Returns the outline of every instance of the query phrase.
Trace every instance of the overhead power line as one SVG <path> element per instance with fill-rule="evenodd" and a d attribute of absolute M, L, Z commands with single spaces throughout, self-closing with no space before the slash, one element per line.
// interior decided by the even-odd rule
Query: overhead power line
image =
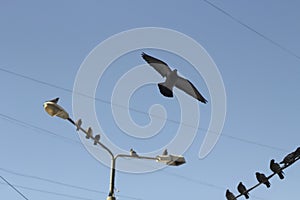
<path fill-rule="evenodd" d="M 16 172 L 12 170 L 7 169 L 0 167 L 0 170 L 7 173 L 18 176 L 28 178 L 42 181 L 58 185 L 75 189 L 77 189 L 89 192 L 98 193 L 107 194 L 107 192 L 102 191 L 88 188 L 80 186 L 78 186 L 62 182 L 41 177 L 41 176 L 28 175 L 23 173 Z M 123 198 L 131 199 L 136 200 L 142 200 L 141 198 L 125 195 L 117 195 Z M 67 195 L 61 194 L 58 195 L 62 196 L 66 196 Z M 53 192 L 51 192 L 47 191 L 47 193 L 51 193 L 53 194 Z M 42 190 L 37 190 L 35 189 L 33 190 L 40 191 Z M 58 194 L 59 193 L 54 193 L 54 194 Z M 78 198 L 82 199 L 81 197 Z M 44 191 L 42 191 L 42 192 L 46 192 Z M 31 190 L 33 189 L 32 187 Z"/>
<path fill-rule="evenodd" d="M 8 70 L 0 67 L 0 71 L 2 71 L 18 77 L 32 81 L 41 84 L 58 89 L 72 93 L 75 93 L 84 97 L 93 99 L 97 101 L 115 106 L 126 109 L 142 114 L 149 115 L 149 113 L 134 108 L 123 106 L 124 105 L 113 104 L 110 102 L 99 98 L 95 98 L 84 94 L 73 91 L 73 90 L 58 86 L 54 84 L 39 80 L 35 78 Z M 67 137 L 62 136 L 52 132 L 39 127 L 33 125 L 29 125 L 29 124 L 20 120 L 18 120 L 14 118 L 0 113 L 0 116 L 5 119 L 9 121 L 14 121 L 21 125 L 26 126 L 28 126 L 32 128 L 49 134 L 58 136 L 68 140 L 71 140 L 78 143 L 78 141 L 75 141 Z M 260 143 L 237 137 L 222 133 L 220 137 L 225 137 L 239 141 L 271 149 L 278 151 L 285 152 L 289 151 L 284 149 L 283 149 L 273 146 Z M 153 117 L 160 118 L 172 123 L 185 125 L 186 126 L 197 129 L 201 131 L 209 131 L 207 132 L 218 134 L 213 131 L 203 128 L 199 127 L 195 127 L 192 125 L 166 118 L 162 118 L 161 116 L 150 114 Z"/>
<path fill-rule="evenodd" d="M 272 39 L 256 30 L 252 27 L 248 25 L 242 21 L 230 14 L 230 13 L 219 7 L 215 4 L 207 0 L 203 0 L 204 2 L 208 4 L 212 7 L 221 12 L 225 15 L 232 19 L 234 21 L 241 25 L 252 32 L 256 34 L 265 40 L 266 40 L 287 53 L 295 57 L 300 60 L 300 56 L 295 53 L 289 49 Z"/>
<path fill-rule="evenodd" d="M 2 176 L 0 174 L 0 178 L 5 181 L 7 185 L 8 185 L 12 188 L 20 195 L 25 199 L 28 200 L 30 200 L 22 193 L 13 185 L 9 182 Z"/>
<path fill-rule="evenodd" d="M 65 194 L 56 192 L 49 191 L 47 190 L 43 190 L 30 187 L 19 185 L 15 185 L 12 187 L 22 188 L 22 189 L 34 191 L 42 193 L 50 194 L 58 196 L 67 197 L 73 199 L 88 200 L 96 200 L 94 199 L 88 198 L 76 196 L 74 195 Z"/>

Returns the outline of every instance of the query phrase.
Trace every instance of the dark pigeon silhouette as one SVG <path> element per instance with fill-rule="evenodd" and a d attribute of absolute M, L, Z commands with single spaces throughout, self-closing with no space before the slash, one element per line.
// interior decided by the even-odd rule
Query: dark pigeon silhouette
<path fill-rule="evenodd" d="M 259 183 L 265 184 L 268 189 L 271 185 L 268 179 L 265 175 L 265 174 L 257 172 L 256 173 L 256 177 Z"/>
<path fill-rule="evenodd" d="M 242 182 L 240 182 L 237 187 L 238 191 L 243 195 L 244 195 L 246 199 L 249 199 L 249 194 L 245 186 L 245 184 L 244 186 Z"/>
<path fill-rule="evenodd" d="M 168 151 L 169 150 L 165 149 L 162 154 L 163 155 L 168 155 Z"/>
<path fill-rule="evenodd" d="M 227 200 L 236 200 L 236 199 L 233 193 L 228 190 L 230 189 L 227 189 L 226 192 L 225 197 L 226 195 Z"/>
<path fill-rule="evenodd" d="M 294 155 L 294 159 L 296 159 L 300 157 L 300 147 L 299 147 L 295 150 Z"/>
<path fill-rule="evenodd" d="M 280 163 L 280 164 L 284 164 L 284 166 L 286 166 L 292 164 L 295 160 L 295 153 L 293 152 L 291 153 L 290 153 L 286 156 L 284 158 Z"/>
<path fill-rule="evenodd" d="M 280 179 L 284 179 L 284 174 L 283 176 L 284 172 L 283 173 L 282 169 L 278 163 L 277 164 L 273 158 L 270 162 L 270 167 L 271 171 L 277 174 L 278 174 L 278 175 Z"/>
<path fill-rule="evenodd" d="M 205 104 L 207 103 L 207 101 L 190 81 L 182 77 L 177 74 L 177 70 L 175 69 L 172 71 L 166 63 L 145 53 L 142 53 L 142 58 L 159 73 L 160 73 L 162 77 L 166 77 L 166 78 L 165 82 L 159 83 L 158 84 L 159 89 L 161 94 L 167 97 L 173 97 L 173 88 L 174 86 L 181 90 Z"/>
<path fill-rule="evenodd" d="M 52 102 L 57 104 L 59 100 L 58 96 L 57 98 L 47 101 L 48 102 Z"/>

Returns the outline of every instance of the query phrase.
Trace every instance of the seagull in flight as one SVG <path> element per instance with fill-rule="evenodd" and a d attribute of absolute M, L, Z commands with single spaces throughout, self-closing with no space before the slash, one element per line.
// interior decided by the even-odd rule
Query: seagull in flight
<path fill-rule="evenodd" d="M 166 77 L 166 78 L 165 82 L 159 83 L 158 84 L 159 89 L 161 94 L 167 97 L 173 97 L 173 88 L 174 86 L 182 90 L 186 93 L 195 98 L 206 105 L 207 101 L 190 81 L 182 77 L 177 74 L 177 69 L 171 70 L 168 65 L 164 62 L 145 53 L 142 53 L 142 58 L 159 73 L 163 76 L 161 77 Z"/>

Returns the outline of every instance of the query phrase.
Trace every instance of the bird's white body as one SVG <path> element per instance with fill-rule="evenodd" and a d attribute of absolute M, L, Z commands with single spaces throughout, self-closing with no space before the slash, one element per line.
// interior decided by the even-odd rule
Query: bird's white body
<path fill-rule="evenodd" d="M 175 68 L 174 70 L 168 73 L 166 77 L 166 81 L 164 83 L 165 86 L 171 89 L 173 89 L 174 85 L 175 87 L 176 81 L 177 81 L 179 77 L 177 73 L 177 71 Z"/>

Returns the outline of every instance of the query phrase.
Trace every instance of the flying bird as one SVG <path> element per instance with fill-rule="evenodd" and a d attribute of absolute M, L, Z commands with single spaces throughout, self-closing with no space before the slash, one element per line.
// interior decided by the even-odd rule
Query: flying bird
<path fill-rule="evenodd" d="M 225 197 L 226 195 L 227 200 L 236 200 L 236 199 L 233 193 L 228 190 L 230 189 L 227 189 L 226 192 Z"/>
<path fill-rule="evenodd" d="M 249 199 L 249 194 L 245 186 L 245 184 L 244 186 L 242 182 L 240 182 L 237 187 L 238 191 L 243 195 L 244 195 L 246 199 Z"/>
<path fill-rule="evenodd" d="M 207 103 L 207 101 L 190 81 L 182 77 L 177 74 L 177 68 L 172 71 L 166 63 L 145 53 L 142 53 L 142 58 L 159 73 L 163 76 L 161 77 L 166 77 L 166 78 L 165 82 L 159 83 L 158 84 L 159 89 L 161 94 L 167 97 L 173 97 L 173 88 L 174 86 L 200 101 L 201 102 L 205 104 Z"/>
<path fill-rule="evenodd" d="M 267 187 L 268 189 L 271 185 L 268 179 L 265 175 L 265 174 L 257 172 L 256 173 L 256 177 L 259 183 L 265 184 Z"/>
<path fill-rule="evenodd" d="M 279 164 L 274 161 L 276 160 L 272 159 L 270 162 L 270 167 L 271 171 L 272 171 L 277 174 L 278 174 L 278 175 L 280 179 L 284 179 L 284 175 L 283 175 L 284 173 L 281 168 Z"/>

